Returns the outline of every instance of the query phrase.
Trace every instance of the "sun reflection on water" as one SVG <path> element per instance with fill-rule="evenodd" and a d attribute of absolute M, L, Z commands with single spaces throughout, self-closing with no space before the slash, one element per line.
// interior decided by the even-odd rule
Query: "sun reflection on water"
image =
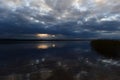
<path fill-rule="evenodd" d="M 39 49 L 48 49 L 49 47 L 49 46 L 45 44 L 41 44 L 36 47 Z"/>
<path fill-rule="evenodd" d="M 42 43 L 38 45 L 37 44 L 37 49 L 44 49 L 55 48 L 56 46 L 56 44 L 50 43 Z"/>

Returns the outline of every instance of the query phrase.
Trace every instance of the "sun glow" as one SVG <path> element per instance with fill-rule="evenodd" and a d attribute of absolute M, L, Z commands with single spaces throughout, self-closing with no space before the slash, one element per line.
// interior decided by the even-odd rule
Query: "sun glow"
<path fill-rule="evenodd" d="M 37 34 L 35 35 L 39 38 L 55 38 L 57 36 L 50 34 Z"/>
<path fill-rule="evenodd" d="M 49 37 L 49 34 L 37 34 L 36 36 L 38 37 L 45 38 Z"/>

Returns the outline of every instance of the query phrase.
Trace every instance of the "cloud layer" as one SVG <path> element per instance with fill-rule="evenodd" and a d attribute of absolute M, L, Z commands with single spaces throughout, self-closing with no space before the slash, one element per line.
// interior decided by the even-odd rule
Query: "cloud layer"
<path fill-rule="evenodd" d="M 1 31 L 0 32 L 4 34 L 7 33 L 52 33 L 56 34 L 55 33 L 70 35 L 74 35 L 87 36 L 85 37 L 92 36 L 102 36 L 107 37 L 112 35 L 115 36 L 119 37 L 120 23 L 120 1 L 118 0 L 73 0 L 0 0 L 0 27 Z"/>

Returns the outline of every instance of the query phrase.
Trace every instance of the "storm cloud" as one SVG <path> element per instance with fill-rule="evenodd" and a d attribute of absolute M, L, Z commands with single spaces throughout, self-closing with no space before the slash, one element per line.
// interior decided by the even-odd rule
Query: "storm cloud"
<path fill-rule="evenodd" d="M 73 0 L 0 0 L 0 33 L 3 34 L 25 34 L 44 33 L 59 34 L 68 35 L 72 35 L 78 37 L 85 37 L 83 38 L 90 37 L 94 37 L 98 38 L 103 37 L 101 38 L 111 37 L 112 35 L 112 38 L 120 38 L 119 34 L 120 32 L 120 8 L 119 10 L 120 5 L 120 1 L 118 0 Z"/>

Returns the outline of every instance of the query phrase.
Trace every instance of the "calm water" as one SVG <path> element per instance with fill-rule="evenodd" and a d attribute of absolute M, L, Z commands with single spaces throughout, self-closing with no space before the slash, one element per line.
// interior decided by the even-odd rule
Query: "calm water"
<path fill-rule="evenodd" d="M 21 42 L 9 44 L 0 44 L 0 80 L 120 80 L 120 60 L 118 59 L 114 59 L 108 58 L 101 54 L 96 52 L 92 46 L 91 48 L 91 42 L 89 41 L 48 41 L 43 41 L 41 42 Z"/>

